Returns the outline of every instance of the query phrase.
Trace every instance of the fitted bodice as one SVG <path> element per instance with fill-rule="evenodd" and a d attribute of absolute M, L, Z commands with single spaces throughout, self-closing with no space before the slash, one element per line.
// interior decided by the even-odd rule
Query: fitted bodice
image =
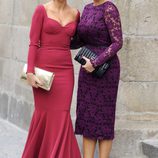
<path fill-rule="evenodd" d="M 76 29 L 77 21 L 74 21 L 70 22 L 64 26 L 63 26 L 57 21 L 53 19 L 48 17 L 45 9 L 43 5 L 41 5 L 42 10 L 44 14 L 43 25 L 41 35 L 41 46 L 61 47 L 68 48 L 70 47 L 70 42 L 71 38 L 74 34 Z"/>
<path fill-rule="evenodd" d="M 27 72 L 35 72 L 34 69 L 35 63 L 37 60 L 37 56 L 39 60 L 39 51 L 41 55 L 41 49 L 46 55 L 46 51 L 44 50 L 55 50 L 56 53 L 61 50 L 68 50 L 68 54 L 70 51 L 70 45 L 71 37 L 75 34 L 76 28 L 79 18 L 79 11 L 78 13 L 75 20 L 70 22 L 64 26 L 62 26 L 59 22 L 54 19 L 48 17 L 47 14 L 46 10 L 43 4 L 41 4 L 37 6 L 33 15 L 32 20 L 30 32 L 30 40 L 28 58 L 28 65 Z M 48 63 L 48 58 L 47 61 Z"/>
<path fill-rule="evenodd" d="M 81 18 L 80 22 L 78 26 L 78 32 L 80 36 L 84 42 L 85 43 L 89 45 L 96 46 L 102 46 L 106 47 L 110 45 L 111 41 L 109 36 L 108 29 L 105 23 L 104 12 L 105 8 L 103 7 L 94 7 L 91 3 L 85 7 L 83 12 Z"/>

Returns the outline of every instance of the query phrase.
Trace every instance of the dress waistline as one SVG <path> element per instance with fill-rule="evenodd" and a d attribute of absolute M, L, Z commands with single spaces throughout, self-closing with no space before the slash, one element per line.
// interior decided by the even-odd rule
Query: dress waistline
<path fill-rule="evenodd" d="M 86 44 L 85 47 L 96 48 L 108 48 L 108 46 L 104 45 L 90 45 Z"/>
<path fill-rule="evenodd" d="M 70 47 L 64 47 L 56 46 L 52 46 L 48 45 L 50 46 L 46 45 L 43 45 L 39 47 L 39 49 L 43 49 L 52 50 L 61 50 L 70 51 Z"/>

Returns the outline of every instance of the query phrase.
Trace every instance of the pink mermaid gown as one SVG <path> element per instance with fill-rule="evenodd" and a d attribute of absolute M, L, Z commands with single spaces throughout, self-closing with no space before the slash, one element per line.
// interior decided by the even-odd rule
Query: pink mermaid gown
<path fill-rule="evenodd" d="M 34 66 L 36 66 L 46 70 L 51 71 L 55 73 L 55 78 L 52 86 L 49 92 L 40 88 L 33 88 L 34 99 L 34 103 L 35 107 L 31 122 L 27 139 L 23 153 L 21 158 L 81 158 L 79 149 L 76 138 L 74 134 L 71 117 L 70 116 L 70 109 L 71 103 L 74 84 L 74 71 L 70 51 L 70 41 L 76 30 L 77 25 L 79 17 L 79 11 L 76 20 L 71 22 L 64 26 L 55 20 L 48 17 L 44 6 L 41 4 L 36 7 L 36 8 L 32 18 L 32 21 L 30 33 L 30 41 L 28 57 L 28 65 L 27 72 L 34 72 Z"/>

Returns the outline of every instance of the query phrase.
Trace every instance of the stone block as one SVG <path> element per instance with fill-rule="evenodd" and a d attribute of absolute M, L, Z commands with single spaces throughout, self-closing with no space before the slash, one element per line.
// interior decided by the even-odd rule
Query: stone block
<path fill-rule="evenodd" d="M 17 100 L 17 98 L 15 97 L 11 97 L 10 104 L 9 102 L 9 107 L 8 120 L 13 123 L 24 129 L 28 129 L 30 122 L 32 114 L 32 105 L 27 103 L 26 101 L 21 100 Z"/>
<path fill-rule="evenodd" d="M 158 140 L 156 139 L 152 139 L 150 140 L 144 140 L 142 143 L 142 145 L 143 153 L 149 157 L 147 158 L 157 158 L 158 156 Z"/>
<path fill-rule="evenodd" d="M 14 60 L 20 61 L 24 61 L 23 62 L 27 60 L 28 51 L 29 45 L 29 29 L 30 31 L 29 27 L 25 27 L 15 26 L 13 28 L 12 38 L 13 42 L 13 56 Z"/>
<path fill-rule="evenodd" d="M 156 36 L 158 33 L 158 19 L 157 21 L 158 14 L 157 9 L 158 7 L 158 3 L 155 2 L 155 0 L 134 0 L 130 1 L 129 17 L 130 21 L 129 22 L 129 34 L 143 35 L 143 36 L 147 35 L 152 36 Z"/>
<path fill-rule="evenodd" d="M 1 18 L 0 24 L 11 24 L 12 23 L 13 13 L 13 8 L 14 0 L 0 0 L 0 20 Z M 6 33 L 5 31 L 4 33 Z"/>
<path fill-rule="evenodd" d="M 13 90 L 14 84 L 14 73 L 15 71 L 13 63 L 12 65 L 12 61 L 11 59 L 7 59 L 3 58 L 5 59 L 0 59 L 0 63 L 1 69 L 0 68 L 1 74 L 0 73 L 1 82 L 1 86 L 0 88 L 6 91 L 10 91 L 9 92 Z"/>
<path fill-rule="evenodd" d="M 155 113 L 158 112 L 158 106 L 157 108 L 158 102 L 157 96 L 158 92 L 158 83 L 156 82 L 120 82 L 118 100 L 118 106 L 123 106 L 124 111 L 119 111 L 119 107 L 117 108 L 118 112 L 119 113 L 123 115 L 128 113 L 129 114 L 135 112 L 136 112 L 137 115 L 137 112 L 143 113 L 142 114 L 146 112 L 151 112 Z"/>
<path fill-rule="evenodd" d="M 129 20 L 129 15 L 130 1 L 128 0 L 120 0 L 122 1 L 118 0 L 114 0 L 114 3 L 118 8 L 120 15 L 122 27 L 123 33 L 128 34 L 129 28 L 129 24 L 130 18 Z"/>
<path fill-rule="evenodd" d="M 124 113 L 124 115 L 120 114 L 120 116 L 118 113 L 117 117 L 120 119 L 123 119 L 137 121 L 151 121 L 158 120 L 158 117 L 157 112 L 128 112 Z"/>
<path fill-rule="evenodd" d="M 118 58 L 119 56 L 120 64 L 120 70 L 121 68 L 120 75 L 120 79 L 123 80 L 125 79 L 128 73 L 128 68 L 127 70 L 128 62 L 127 64 L 128 60 L 128 54 L 129 44 L 130 38 L 124 38 L 123 46 L 121 50 L 120 49 L 118 53 L 117 51 Z"/>
<path fill-rule="evenodd" d="M 21 63 L 11 59 L 4 59 L 6 58 L 2 59 L 0 57 L 0 77 L 2 82 L 1 87 L 3 89 L 6 91 L 10 91 L 8 92 L 14 91 L 15 87 L 15 84 L 16 82 L 20 84 L 25 85 L 20 81 L 20 77 L 21 73 L 24 63 Z"/>
<path fill-rule="evenodd" d="M 4 119 L 7 119 L 8 113 L 8 106 L 9 98 L 8 94 L 4 93 L 0 93 L 0 117 Z"/>
<path fill-rule="evenodd" d="M 136 131 L 138 132 L 127 130 L 117 130 L 116 133 L 116 138 L 114 142 L 112 150 L 111 157 L 112 158 L 130 157 L 133 156 L 133 157 L 140 154 L 139 143 L 140 138 L 141 140 L 142 135 L 141 131 Z M 133 147 L 133 151 L 132 149 Z"/>
<path fill-rule="evenodd" d="M 142 151 L 142 143 L 141 145 L 142 140 L 146 139 L 147 138 L 152 138 L 156 136 L 157 136 L 158 129 L 157 126 L 157 121 L 153 122 L 149 121 L 148 122 L 144 121 L 125 121 L 117 120 L 116 122 L 116 126 L 115 139 L 114 139 L 112 151 L 111 156 L 110 158 L 146 158 Z"/>
<path fill-rule="evenodd" d="M 34 101 L 33 94 L 31 86 L 28 85 L 24 83 L 20 80 L 18 81 L 16 81 L 15 84 L 14 92 L 18 98 L 20 98 L 27 101 L 28 102 L 34 104 Z"/>
<path fill-rule="evenodd" d="M 125 45 L 122 50 L 122 53 L 120 54 L 121 58 L 122 68 L 122 74 L 121 79 L 124 81 L 151 81 L 149 82 L 154 81 L 152 82 L 158 81 L 158 75 L 157 70 L 155 66 L 156 65 L 158 64 L 157 51 L 156 52 L 158 45 L 158 40 L 154 38 L 136 37 L 129 37 L 131 38 L 126 38 L 124 44 Z"/>
<path fill-rule="evenodd" d="M 38 2 L 37 0 L 34 1 L 30 0 L 24 1 L 26 0 L 13 0 L 15 1 L 14 4 L 13 20 L 13 24 L 16 25 L 21 25 L 26 26 L 30 25 L 32 17 L 34 11 L 36 6 L 37 6 Z"/>
<path fill-rule="evenodd" d="M 114 0 L 114 1 L 120 12 L 121 17 L 122 21 L 123 31 L 125 34 L 132 35 L 141 35 L 156 36 L 154 35 L 158 34 L 158 26 L 157 17 L 158 15 L 157 10 L 158 4 L 153 0 L 139 0 L 141 1 L 135 0 L 121 0 L 123 1 L 118 0 Z"/>
<path fill-rule="evenodd" d="M 12 33 L 11 26 L 7 25 L 6 25 L 0 25 L 0 57 L 2 57 L 11 58 L 12 56 L 12 38 L 11 31 Z"/>
<path fill-rule="evenodd" d="M 2 79 L 3 75 L 4 68 L 4 64 L 5 60 L 1 58 L 0 59 L 0 79 Z"/>

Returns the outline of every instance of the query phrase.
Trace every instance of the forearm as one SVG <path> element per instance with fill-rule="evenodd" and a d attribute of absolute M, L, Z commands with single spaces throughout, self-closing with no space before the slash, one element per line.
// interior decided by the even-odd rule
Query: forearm
<path fill-rule="evenodd" d="M 37 54 L 37 49 L 39 48 L 40 44 L 40 37 L 42 29 L 43 21 L 44 18 L 41 6 L 39 6 L 41 5 L 37 6 L 32 17 L 32 19 L 30 31 L 30 41 L 28 53 L 27 62 L 27 73 L 35 73 L 34 66 L 35 66 L 35 62 Z"/>
<path fill-rule="evenodd" d="M 111 43 L 96 59 L 92 60 L 91 61 L 94 67 L 101 65 L 110 59 L 122 48 L 123 42 L 122 28 L 121 23 L 119 12 L 115 5 L 112 5 L 105 9 L 105 15 L 104 17 L 107 30 L 108 30 Z"/>
<path fill-rule="evenodd" d="M 92 59 L 91 62 L 94 68 L 95 67 L 96 67 L 103 64 L 108 61 L 115 55 L 116 55 L 121 48 L 122 48 L 123 42 L 122 40 L 120 43 L 113 43 L 100 54 L 96 59 Z"/>
<path fill-rule="evenodd" d="M 27 67 L 27 73 L 35 73 L 34 67 L 35 65 L 35 61 L 37 53 L 36 53 L 38 48 L 35 46 L 30 46 L 29 49 L 27 60 L 27 64 L 28 62 Z"/>

